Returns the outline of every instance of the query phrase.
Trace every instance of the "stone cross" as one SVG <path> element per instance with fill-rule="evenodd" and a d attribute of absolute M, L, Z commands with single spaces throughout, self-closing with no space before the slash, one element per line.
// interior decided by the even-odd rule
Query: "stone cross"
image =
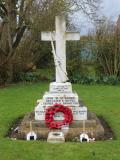
<path fill-rule="evenodd" d="M 66 65 L 66 41 L 75 40 L 80 40 L 80 33 L 74 32 L 66 32 L 66 26 L 65 17 L 63 16 L 56 16 L 55 24 L 56 28 L 56 31 L 54 32 L 42 32 L 41 35 L 41 39 L 44 41 L 56 41 L 56 51 L 54 56 L 57 56 L 53 58 L 56 59 L 56 82 L 59 83 L 63 83 L 67 81 L 68 80 L 67 76 Z"/>

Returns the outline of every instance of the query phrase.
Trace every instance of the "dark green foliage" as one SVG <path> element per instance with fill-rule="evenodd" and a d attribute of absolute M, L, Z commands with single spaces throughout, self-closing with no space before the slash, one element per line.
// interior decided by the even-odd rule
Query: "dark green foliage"
<path fill-rule="evenodd" d="M 49 80 L 47 76 L 42 76 L 42 75 L 35 72 L 28 72 L 26 73 L 21 73 L 19 79 L 20 81 L 33 82 L 39 82 L 41 80 L 46 81 L 47 80 L 48 81 Z"/>
<path fill-rule="evenodd" d="M 80 54 L 81 50 L 81 43 L 80 41 L 76 42 L 78 41 L 74 42 L 68 42 L 67 45 L 67 70 L 70 77 L 72 77 L 75 75 L 72 73 L 78 73 L 82 70 L 81 65 L 82 64 L 81 61 L 81 52 Z"/>
<path fill-rule="evenodd" d="M 103 76 L 102 79 L 103 84 L 107 84 L 114 85 L 120 84 L 120 79 L 117 77 L 113 75 L 111 76 Z"/>
<path fill-rule="evenodd" d="M 46 81 L 51 81 L 55 78 L 54 77 L 53 71 L 54 72 L 51 68 L 51 70 L 45 69 L 40 69 L 34 72 L 28 72 L 24 73 L 24 72 L 19 73 L 16 77 L 16 81 L 33 82 Z"/>
<path fill-rule="evenodd" d="M 1 67 L 0 70 L 0 85 L 5 85 L 6 80 L 7 82 L 8 76 L 8 69 L 5 67 Z"/>
<path fill-rule="evenodd" d="M 70 80 L 72 83 L 76 83 L 90 85 L 97 84 L 112 85 L 116 85 L 120 84 L 120 81 L 118 77 L 114 76 L 111 76 L 107 75 L 109 76 L 104 76 L 104 75 L 97 77 L 98 76 L 84 75 L 77 73 L 75 74 L 71 77 L 70 76 Z"/>
<path fill-rule="evenodd" d="M 35 82 L 39 81 L 39 75 L 38 75 L 33 72 L 26 72 L 28 73 L 23 73 L 19 74 L 19 81 L 33 82 Z"/>
<path fill-rule="evenodd" d="M 98 84 L 109 85 L 118 85 L 120 84 L 120 80 L 119 78 L 115 76 L 111 76 L 107 75 L 107 76 L 102 75 L 98 76 L 94 75 L 83 74 L 79 72 L 71 72 L 73 73 L 69 73 L 68 75 L 70 82 L 75 83 L 90 85 Z M 22 81 L 25 82 L 38 82 L 42 80 L 43 81 L 54 81 L 55 79 L 54 71 L 55 72 L 53 69 L 40 69 L 34 72 L 27 72 L 25 73 L 21 72 L 15 76 L 14 82 Z"/>

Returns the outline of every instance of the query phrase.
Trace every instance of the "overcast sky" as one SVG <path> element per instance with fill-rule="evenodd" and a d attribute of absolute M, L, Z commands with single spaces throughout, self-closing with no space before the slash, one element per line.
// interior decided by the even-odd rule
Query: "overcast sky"
<path fill-rule="evenodd" d="M 120 14 L 120 0 L 103 0 L 102 5 L 101 3 L 100 15 L 105 15 L 105 16 L 113 18 L 116 22 L 117 20 L 117 19 Z M 88 18 L 87 18 L 83 15 L 81 13 L 81 17 L 80 15 L 80 13 L 78 17 L 78 15 L 75 15 L 76 19 L 75 17 L 74 20 L 73 20 L 76 25 L 79 24 L 81 24 L 81 34 L 83 35 L 87 33 L 90 27 L 91 29 L 92 27 L 92 25 Z"/>

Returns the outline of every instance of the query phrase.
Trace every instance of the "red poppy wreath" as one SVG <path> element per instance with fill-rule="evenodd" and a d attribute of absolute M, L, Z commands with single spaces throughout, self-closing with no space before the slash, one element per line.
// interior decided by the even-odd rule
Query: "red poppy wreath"
<path fill-rule="evenodd" d="M 45 121 L 47 126 L 52 129 L 60 129 L 63 125 L 70 124 L 72 122 L 73 118 L 72 112 L 71 109 L 66 106 L 59 104 L 55 104 L 55 105 L 46 109 L 45 117 Z M 54 121 L 54 115 L 58 112 L 62 112 L 64 115 L 64 120 L 62 121 Z"/>

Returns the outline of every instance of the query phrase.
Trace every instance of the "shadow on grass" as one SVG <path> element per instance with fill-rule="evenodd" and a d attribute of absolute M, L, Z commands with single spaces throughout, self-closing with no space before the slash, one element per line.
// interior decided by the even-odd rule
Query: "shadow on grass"
<path fill-rule="evenodd" d="M 105 133 L 104 136 L 104 140 L 116 140 L 117 138 L 115 133 L 105 118 L 101 115 L 98 116 L 98 117 L 101 123 L 104 128 Z"/>

